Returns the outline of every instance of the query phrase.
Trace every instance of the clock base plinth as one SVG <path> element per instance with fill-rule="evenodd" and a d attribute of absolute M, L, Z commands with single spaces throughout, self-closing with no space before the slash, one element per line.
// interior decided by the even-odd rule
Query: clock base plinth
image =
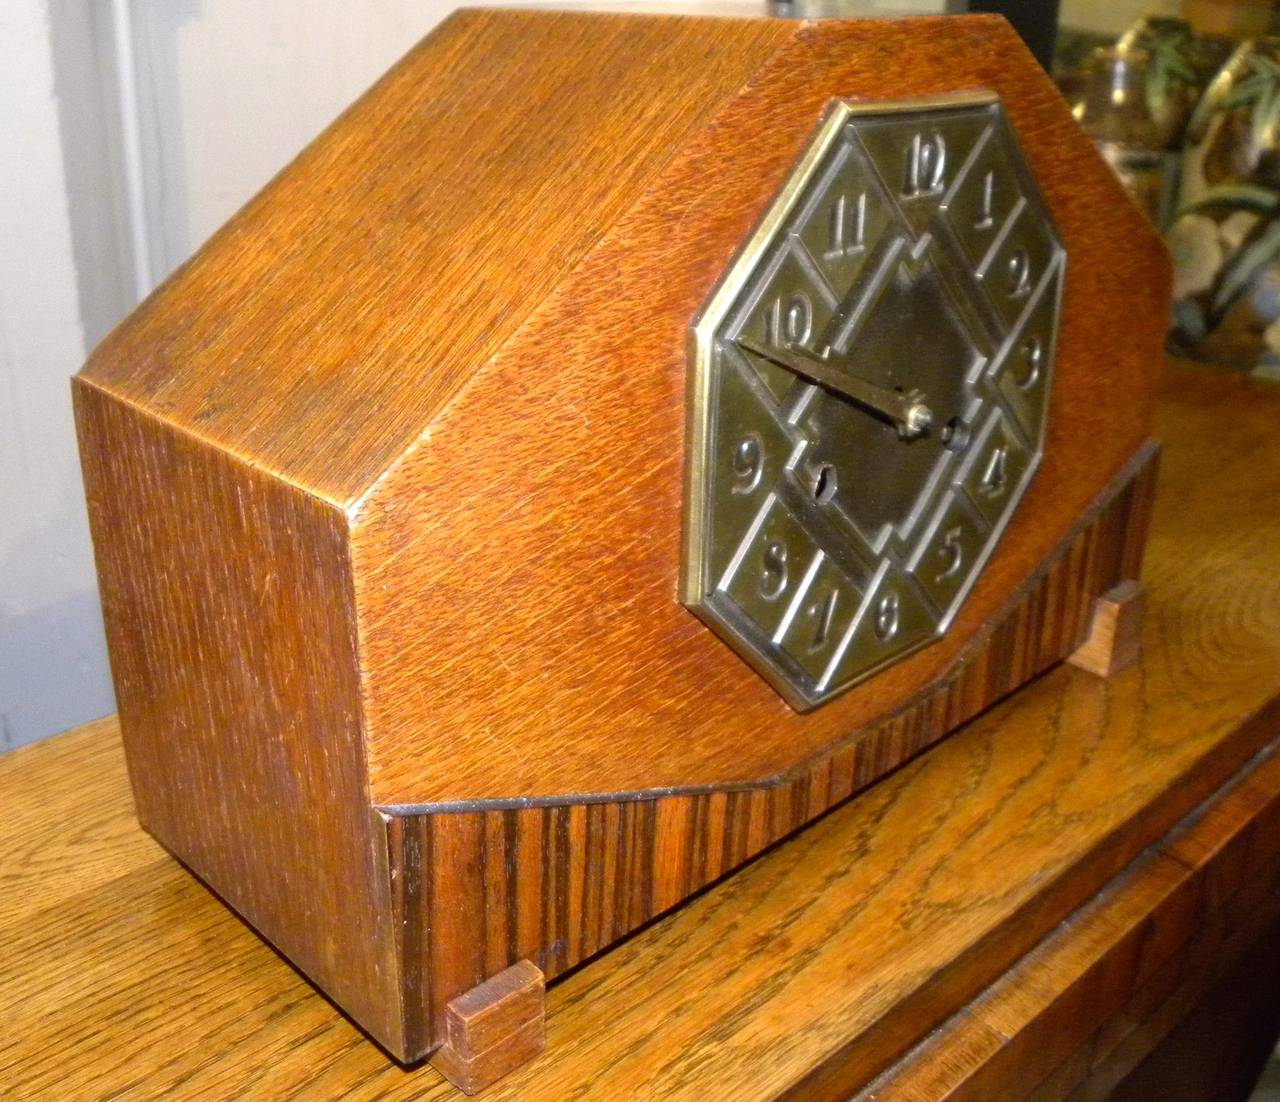
<path fill-rule="evenodd" d="M 545 983 L 542 971 L 527 960 L 522 959 L 450 1001 L 445 1008 L 446 1041 L 433 1055 L 430 1063 L 465 1094 L 474 1094 L 528 1061 L 541 1052 L 545 1044 Z"/>
<path fill-rule="evenodd" d="M 1120 583 L 1097 599 L 1089 634 L 1086 640 L 1067 660 L 1069 664 L 1102 677 L 1109 677 L 1133 665 L 1140 658 L 1142 620 L 1145 603 L 1141 583 L 1133 578 Z"/>
<path fill-rule="evenodd" d="M 399 1057 L 409 1062 L 450 1041 L 447 1007 L 471 998 L 486 973 L 505 959 L 531 960 L 550 981 L 622 938 L 906 762 L 1050 667 L 1076 654 L 1095 634 L 1097 604 L 1140 573 L 1158 463 L 1158 445 L 1148 441 L 1138 449 L 1053 552 L 1014 594 L 1002 613 L 962 651 L 949 672 L 883 718 L 856 730 L 785 773 L 723 788 L 441 812 L 380 807 L 392 882 L 406 887 L 397 894 L 390 923 L 416 946 L 404 959 L 406 1004 L 421 1008 Z"/>

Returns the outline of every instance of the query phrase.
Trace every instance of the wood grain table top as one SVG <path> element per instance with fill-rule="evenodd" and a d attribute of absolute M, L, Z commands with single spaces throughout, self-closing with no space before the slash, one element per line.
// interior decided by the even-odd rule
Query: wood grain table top
<path fill-rule="evenodd" d="M 1280 917 L 1280 636 L 1280 392 L 1229 375 L 1173 364 L 1156 426 L 1166 450 L 1147 566 L 1147 613 L 1142 661 L 1108 681 L 1059 667 L 872 788 L 549 989 L 547 1051 L 484 1094 L 487 1099 L 735 1098 L 992 1099 L 1100 1098 L 1168 1032 L 1214 977 Z M 431 1067 L 398 1067 L 136 825 L 116 722 L 109 718 L 0 758 L 0 1098 L 450 1098 L 457 1094 Z"/>

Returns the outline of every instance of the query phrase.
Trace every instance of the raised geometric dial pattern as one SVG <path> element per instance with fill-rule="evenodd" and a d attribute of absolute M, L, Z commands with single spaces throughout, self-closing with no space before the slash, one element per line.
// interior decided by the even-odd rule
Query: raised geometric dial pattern
<path fill-rule="evenodd" d="M 1059 237 L 998 99 L 979 93 L 922 101 L 833 104 L 770 209 L 719 282 L 693 329 L 682 599 L 798 710 L 808 710 L 945 634 L 994 549 L 1042 458 L 1065 261 Z"/>

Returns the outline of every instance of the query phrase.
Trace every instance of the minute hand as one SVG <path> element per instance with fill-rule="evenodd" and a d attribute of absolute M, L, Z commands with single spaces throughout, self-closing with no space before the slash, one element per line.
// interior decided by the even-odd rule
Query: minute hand
<path fill-rule="evenodd" d="M 879 385 L 835 368 L 826 360 L 808 353 L 787 349 L 770 348 L 748 337 L 739 337 L 737 343 L 743 348 L 881 415 L 897 425 L 900 433 L 907 438 L 922 433 L 932 421 L 932 413 L 918 393 L 907 393 Z"/>

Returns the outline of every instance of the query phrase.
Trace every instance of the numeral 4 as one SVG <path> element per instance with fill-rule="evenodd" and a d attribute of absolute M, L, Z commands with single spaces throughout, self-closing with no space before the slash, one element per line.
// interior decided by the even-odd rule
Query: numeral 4
<path fill-rule="evenodd" d="M 1008 479 L 1008 448 L 1003 444 L 994 449 L 989 458 L 980 483 L 983 493 L 991 497 L 998 496 L 1006 490 Z"/>

